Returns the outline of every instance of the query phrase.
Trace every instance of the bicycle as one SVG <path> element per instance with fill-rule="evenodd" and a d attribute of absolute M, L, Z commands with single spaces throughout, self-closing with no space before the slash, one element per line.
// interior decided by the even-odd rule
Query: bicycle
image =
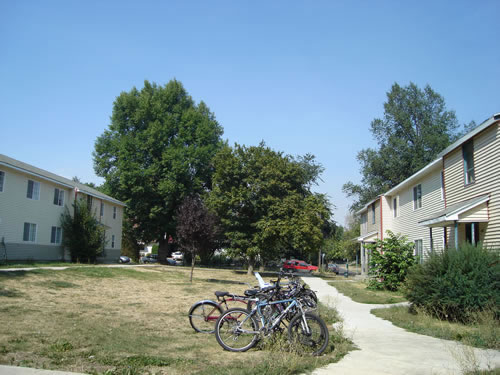
<path fill-rule="evenodd" d="M 279 293 L 279 282 L 275 286 L 267 288 L 257 295 L 259 300 L 251 311 L 240 308 L 232 308 L 221 314 L 215 325 L 215 333 L 218 343 L 226 350 L 236 352 L 244 352 L 255 346 L 261 335 L 268 336 L 277 331 L 282 331 L 281 325 L 290 312 L 295 311 L 294 317 L 290 320 L 287 328 L 288 332 L 288 339 L 291 343 L 299 346 L 303 352 L 308 352 L 313 355 L 320 355 L 327 347 L 329 340 L 329 333 L 325 322 L 319 317 L 305 310 L 299 298 L 296 297 L 274 300 L 275 295 Z"/>
<path fill-rule="evenodd" d="M 216 321 L 224 311 L 228 310 L 228 302 L 240 302 L 247 305 L 251 299 L 251 296 L 242 296 L 223 291 L 216 291 L 215 294 L 217 298 L 217 302 L 213 300 L 203 300 L 198 302 L 191 306 L 188 314 L 189 316 L 189 321 L 192 327 L 196 332 L 203 333 L 213 333 L 215 330 L 214 326 Z"/>

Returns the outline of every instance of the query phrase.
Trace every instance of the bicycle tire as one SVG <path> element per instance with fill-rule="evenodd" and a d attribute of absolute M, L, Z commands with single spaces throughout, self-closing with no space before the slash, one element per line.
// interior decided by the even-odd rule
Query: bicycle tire
<path fill-rule="evenodd" d="M 259 333 L 249 333 L 239 332 L 240 329 L 257 332 L 259 327 L 257 322 L 247 309 L 239 308 L 233 308 L 226 311 L 220 316 L 215 325 L 215 335 L 218 343 L 226 350 L 234 352 L 244 352 L 256 345 L 259 337 Z"/>
<path fill-rule="evenodd" d="M 190 309 L 188 314 L 189 316 L 189 321 L 192 327 L 196 332 L 203 333 L 215 333 L 215 323 L 220 316 L 224 311 L 216 302 L 212 301 L 201 301 L 194 304 Z"/>
<path fill-rule="evenodd" d="M 300 347 L 300 351 L 317 356 L 324 352 L 328 345 L 329 339 L 329 334 L 328 329 L 324 321 L 316 315 L 309 313 L 305 313 L 304 315 L 311 334 L 307 334 L 304 329 L 302 319 L 303 315 L 300 314 L 295 316 L 290 322 L 288 329 L 288 337 L 291 344 Z"/>

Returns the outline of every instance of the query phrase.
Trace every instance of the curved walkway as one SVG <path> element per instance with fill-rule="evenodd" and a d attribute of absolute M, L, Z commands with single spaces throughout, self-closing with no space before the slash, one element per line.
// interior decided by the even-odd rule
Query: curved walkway
<path fill-rule="evenodd" d="M 305 280 L 311 289 L 315 290 L 321 302 L 332 305 L 337 308 L 344 320 L 343 328 L 346 336 L 351 339 L 359 349 L 351 352 L 338 362 L 314 371 L 314 375 L 341 374 L 361 374 L 365 375 L 388 374 L 400 375 L 417 374 L 460 374 L 473 369 L 464 367 L 468 363 L 477 363 L 480 368 L 484 369 L 500 367 L 500 352 L 493 350 L 484 350 L 468 347 L 452 341 L 444 340 L 409 332 L 371 314 L 370 310 L 380 307 L 385 307 L 394 305 L 372 305 L 357 303 L 340 293 L 325 280 L 311 277 Z"/>

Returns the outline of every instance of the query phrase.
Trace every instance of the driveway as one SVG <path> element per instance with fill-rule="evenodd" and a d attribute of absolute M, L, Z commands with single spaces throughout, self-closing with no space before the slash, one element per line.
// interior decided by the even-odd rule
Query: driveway
<path fill-rule="evenodd" d="M 357 303 L 340 293 L 326 281 L 319 278 L 311 277 L 305 280 L 311 289 L 315 290 L 321 302 L 332 305 L 337 308 L 344 320 L 344 332 L 354 343 L 360 349 L 351 352 L 338 362 L 314 371 L 314 375 L 341 374 L 361 374 L 366 375 L 385 374 L 403 375 L 416 374 L 460 374 L 466 372 L 466 364 L 475 362 L 482 369 L 500 367 L 500 352 L 493 350 L 484 350 L 472 348 L 452 341 L 444 340 L 409 332 L 371 314 L 370 310 L 380 307 L 386 307 L 394 305 L 372 305 Z"/>

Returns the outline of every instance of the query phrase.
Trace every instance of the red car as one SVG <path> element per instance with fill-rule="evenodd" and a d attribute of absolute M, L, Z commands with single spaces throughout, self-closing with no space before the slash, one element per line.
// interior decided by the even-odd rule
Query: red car
<path fill-rule="evenodd" d="M 304 261 L 292 259 L 293 260 L 288 260 L 283 263 L 283 267 L 281 267 L 285 270 L 287 270 L 290 272 L 307 272 L 311 273 L 318 270 L 318 266 L 310 265 Z"/>

